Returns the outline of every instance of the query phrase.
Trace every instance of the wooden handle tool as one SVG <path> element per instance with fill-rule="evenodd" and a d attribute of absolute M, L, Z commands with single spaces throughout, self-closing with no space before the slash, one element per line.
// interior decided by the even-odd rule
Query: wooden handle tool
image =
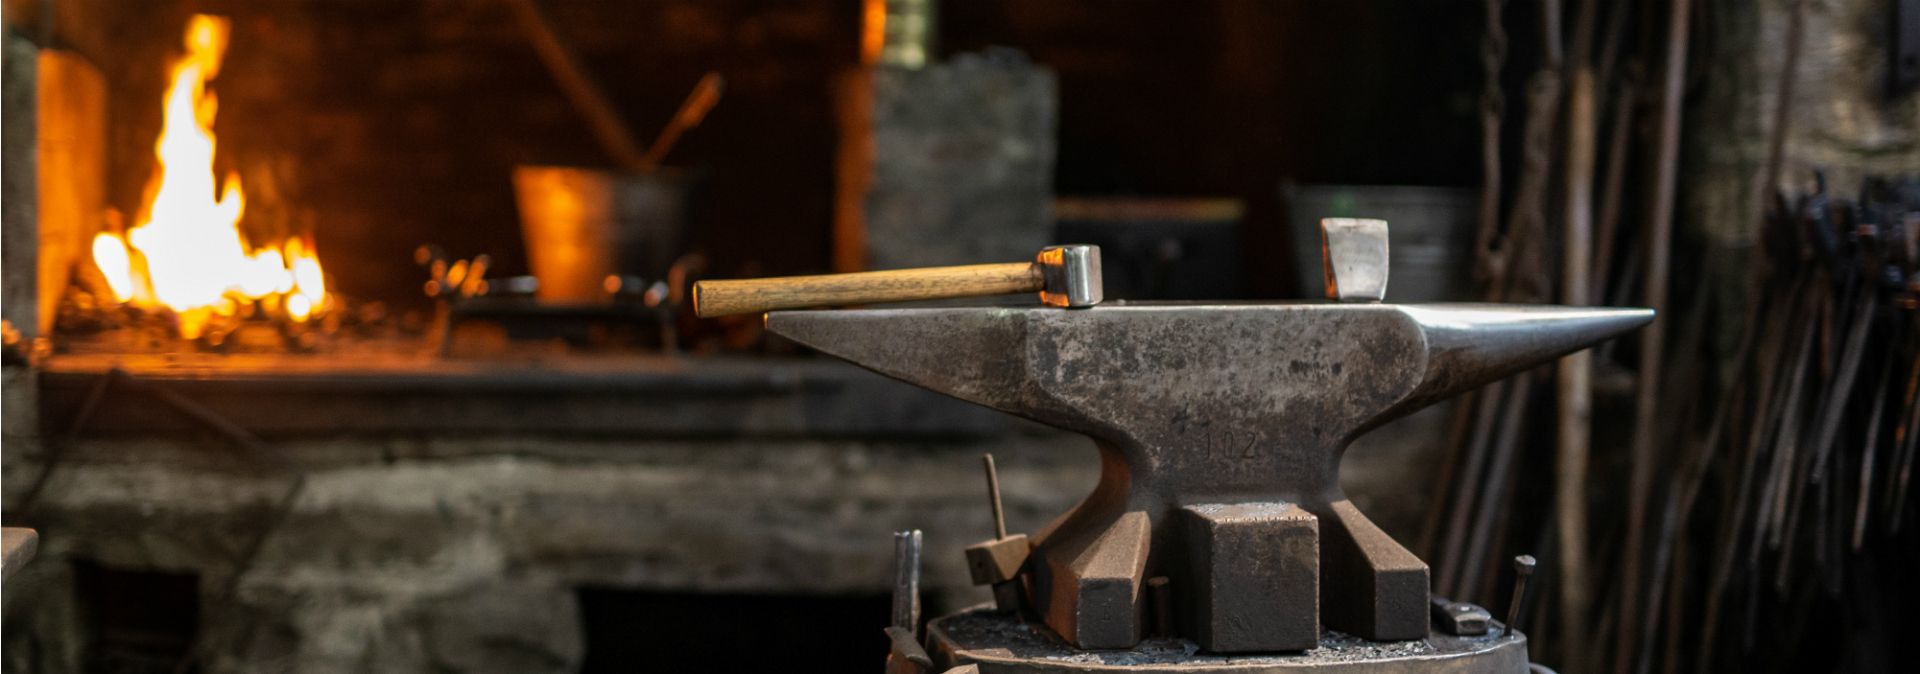
<path fill-rule="evenodd" d="M 1037 292 L 1046 304 L 1064 307 L 1088 307 L 1102 300 L 1099 248 L 1091 245 L 1068 245 L 1043 248 L 1033 262 L 975 265 L 757 279 L 700 281 L 694 284 L 693 297 L 696 315 L 704 318 L 797 308 L 943 299 Z"/>

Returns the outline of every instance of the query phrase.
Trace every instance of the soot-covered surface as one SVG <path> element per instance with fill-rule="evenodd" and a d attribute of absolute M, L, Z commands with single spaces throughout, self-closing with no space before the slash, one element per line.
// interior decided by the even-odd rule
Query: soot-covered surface
<path fill-rule="evenodd" d="M 1179 638 L 1144 640 L 1131 649 L 1086 651 L 1073 648 L 1042 627 L 1030 626 L 1011 616 L 997 614 L 984 605 L 935 620 L 929 627 L 933 649 L 950 655 L 959 654 L 974 661 L 1010 663 L 1017 661 L 1036 666 L 1059 665 L 1063 671 L 1130 669 L 1165 670 L 1175 666 L 1185 671 L 1269 671 L 1314 670 L 1344 663 L 1380 663 L 1385 661 L 1511 659 L 1524 666 L 1526 636 L 1510 637 L 1498 634 L 1484 637 L 1456 637 L 1435 633 L 1425 639 L 1393 642 L 1373 642 L 1336 631 L 1323 631 L 1319 647 L 1297 653 L 1224 655 L 1202 653 L 1194 642 Z"/>

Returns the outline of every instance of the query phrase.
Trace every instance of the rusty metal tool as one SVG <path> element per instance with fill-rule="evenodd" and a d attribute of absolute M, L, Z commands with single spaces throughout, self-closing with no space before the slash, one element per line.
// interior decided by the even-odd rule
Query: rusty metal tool
<path fill-rule="evenodd" d="M 895 532 L 895 576 L 892 600 L 892 625 L 917 633 L 921 609 L 919 592 L 920 564 L 923 536 L 919 529 Z"/>
<path fill-rule="evenodd" d="M 1475 636 L 1484 635 L 1489 632 L 1492 619 L 1489 611 L 1473 603 L 1461 601 L 1452 601 L 1442 597 L 1435 596 L 1430 599 L 1430 616 L 1436 630 L 1456 636 Z"/>
<path fill-rule="evenodd" d="M 0 550 L 4 550 L 0 557 L 0 579 L 8 579 L 34 557 L 38 547 L 38 534 L 34 529 L 22 527 L 6 527 L 0 530 Z"/>
<path fill-rule="evenodd" d="M 1575 11 L 1574 36 L 1566 55 L 1568 73 L 1562 180 L 1562 243 L 1560 300 L 1571 306 L 1592 304 L 1590 263 L 1594 261 L 1594 176 L 1597 158 L 1599 80 L 1590 54 L 1598 14 L 1595 0 L 1580 0 Z M 1582 629 L 1590 598 L 1587 579 L 1588 489 L 1591 440 L 1593 354 L 1581 351 L 1559 361 L 1556 376 L 1555 414 L 1556 444 L 1553 516 L 1558 532 L 1558 585 L 1565 615 L 1577 615 L 1572 626 Z"/>
<path fill-rule="evenodd" d="M 1008 534 L 1003 512 L 996 466 L 992 455 L 988 453 L 982 456 L 986 476 L 995 532 L 995 538 L 968 546 L 965 553 L 973 583 L 977 585 L 991 585 L 997 608 L 1004 613 L 1014 613 L 1020 610 L 1022 589 L 1019 575 L 1030 553 L 1030 545 L 1026 534 Z"/>
<path fill-rule="evenodd" d="M 884 630 L 891 643 L 886 668 L 887 674 L 921 674 L 932 671 L 933 665 L 918 637 L 920 610 L 919 582 L 920 578 L 920 562 L 923 538 L 919 529 L 894 533 L 895 559 L 891 624 Z"/>
<path fill-rule="evenodd" d="M 1079 308 L 1094 306 L 1104 299 L 1099 247 L 1090 245 L 1060 245 L 1043 248 L 1032 262 L 974 265 L 742 280 L 708 280 L 696 282 L 692 291 L 696 315 L 704 318 L 797 308 L 974 297 L 1036 292 L 1044 304 L 1056 307 Z"/>
<path fill-rule="evenodd" d="M 1905 386 L 1905 420 L 1899 426 L 1890 452 L 1886 484 L 1883 490 L 1885 494 L 1885 508 L 1888 512 L 1888 532 L 1899 533 L 1904 509 L 1906 487 L 1910 482 L 1911 468 L 1915 450 L 1915 441 L 1920 438 L 1920 399 L 1916 399 L 1916 393 L 1920 393 L 1920 356 L 1915 356 L 1912 371 Z"/>
<path fill-rule="evenodd" d="M 1643 574 L 1655 473 L 1660 460 L 1656 447 L 1664 417 L 1659 398 L 1666 341 L 1663 323 L 1655 320 L 1640 334 L 1634 414 L 1629 451 L 1629 479 L 1625 543 L 1621 546 L 1619 608 L 1622 622 L 1640 615 L 1639 601 L 1648 583 Z M 1644 303 L 1660 312 L 1667 306 L 1674 206 L 1678 182 L 1681 109 L 1688 52 L 1690 0 L 1675 0 L 1669 7 L 1668 30 L 1662 76 L 1663 90 L 1659 105 L 1650 209 L 1643 241 L 1644 274 L 1641 285 Z M 1637 649 L 1638 635 L 1624 629 L 1621 638 L 1615 639 L 1614 674 L 1625 674 Z"/>
<path fill-rule="evenodd" d="M 487 289 L 486 275 L 491 266 L 491 257 L 485 254 L 478 255 L 470 260 L 455 260 L 450 262 L 444 250 L 433 244 L 424 244 L 415 250 L 415 261 L 429 272 L 429 280 L 423 284 L 424 293 L 435 302 L 435 310 L 428 336 L 428 351 L 443 357 L 450 353 L 452 346 L 452 333 L 459 304 L 485 293 Z"/>
<path fill-rule="evenodd" d="M 1537 564 L 1535 559 L 1530 555 L 1522 554 L 1514 558 L 1513 562 L 1516 575 L 1512 597 L 1508 610 L 1505 623 L 1505 630 L 1509 633 L 1513 632 L 1517 626 L 1525 596 L 1526 586 Z"/>
<path fill-rule="evenodd" d="M 1148 600 L 1152 613 L 1148 628 L 1148 635 L 1155 638 L 1166 638 L 1174 635 L 1173 604 L 1171 582 L 1167 576 L 1154 576 L 1147 580 Z"/>
<path fill-rule="evenodd" d="M 890 626 L 884 630 L 890 641 L 890 648 L 886 666 L 886 674 L 923 674 L 933 671 L 933 664 L 930 658 L 913 633 L 904 627 Z"/>
<path fill-rule="evenodd" d="M 1340 458 L 1350 441 L 1365 431 L 1448 397 L 1635 329 L 1653 318 L 1646 309 L 1466 304 L 1402 305 L 1364 301 L 1323 303 L 1190 303 L 1110 304 L 1072 312 L 1039 307 L 960 307 L 774 312 L 767 316 L 768 330 L 883 374 L 941 393 L 1092 437 L 1101 455 L 1101 481 L 1081 504 L 1035 534 L 1026 570 L 1034 612 L 1065 641 L 1081 649 L 1129 648 L 1141 639 L 1148 578 L 1169 577 L 1176 626 L 1204 650 L 1219 653 L 1298 651 L 1319 645 L 1322 626 L 1378 642 L 1429 636 L 1428 566 L 1368 520 L 1338 486 Z M 1356 271 L 1385 272 L 1384 242 L 1379 245 L 1327 246 L 1337 288 L 1359 288 Z M 1328 238 L 1384 234 L 1334 227 Z"/>
<path fill-rule="evenodd" d="M 647 166 L 646 159 L 630 129 L 620 116 L 605 89 L 586 69 L 578 54 L 562 36 L 536 0 L 510 0 L 508 5 L 538 56 L 569 101 L 583 117 L 595 139 L 612 158 L 630 170 L 640 171 Z"/>
<path fill-rule="evenodd" d="M 640 169 L 644 172 L 657 170 L 668 153 L 675 145 L 682 134 L 700 124 L 706 115 L 719 100 L 724 89 L 724 78 L 717 72 L 708 72 L 696 84 L 668 124 L 659 134 L 640 161 Z"/>

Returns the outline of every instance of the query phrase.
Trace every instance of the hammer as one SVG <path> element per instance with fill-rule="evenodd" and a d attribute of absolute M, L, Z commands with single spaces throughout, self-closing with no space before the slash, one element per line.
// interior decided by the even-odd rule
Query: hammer
<path fill-rule="evenodd" d="M 808 307 L 942 299 L 1037 292 L 1044 305 L 1071 308 L 1093 307 L 1104 299 L 1099 246 L 1092 245 L 1060 245 L 1043 248 L 1032 262 L 1003 263 L 758 279 L 699 281 L 693 287 L 695 314 L 703 318 Z"/>

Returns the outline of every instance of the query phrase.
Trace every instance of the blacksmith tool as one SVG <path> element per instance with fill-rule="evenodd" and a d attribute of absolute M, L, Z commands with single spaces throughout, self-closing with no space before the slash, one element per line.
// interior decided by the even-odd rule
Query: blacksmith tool
<path fill-rule="evenodd" d="M 1094 306 L 1104 300 L 1099 247 L 1088 245 L 1062 245 L 1043 248 L 1032 262 L 974 265 L 760 279 L 698 281 L 694 286 L 693 296 L 696 315 L 704 318 L 797 308 L 974 297 L 1037 292 L 1042 303 L 1056 307 L 1082 308 Z"/>
<path fill-rule="evenodd" d="M 886 670 L 888 674 L 923 674 L 932 671 L 932 663 L 919 641 L 918 630 L 920 611 L 919 583 L 922 531 L 916 530 L 895 532 L 895 570 L 892 601 L 892 623 L 884 630 L 890 641 L 890 647 Z"/>
<path fill-rule="evenodd" d="M 1484 608 L 1470 602 L 1452 601 L 1442 597 L 1435 596 L 1430 599 L 1430 617 L 1436 630 L 1458 636 L 1476 636 L 1488 634 L 1492 620 L 1490 612 Z"/>
<path fill-rule="evenodd" d="M 22 527 L 6 527 L 0 530 L 0 580 L 8 579 L 34 557 L 38 547 L 38 533 L 34 529 Z"/>
<path fill-rule="evenodd" d="M 1650 310 L 1477 304 L 1379 304 L 1372 286 L 1385 284 L 1385 228 L 1334 221 L 1324 227 L 1331 293 L 1360 303 L 1116 303 L 1074 311 L 1051 307 L 954 307 L 769 313 L 766 325 L 774 332 L 894 378 L 1094 438 L 1103 468 L 1099 485 L 1078 507 L 1035 534 L 1024 573 L 1034 611 L 1059 636 L 1078 649 L 1132 649 L 1142 637 L 1147 579 L 1167 576 L 1177 632 L 1212 653 L 1272 653 L 1323 647 L 1322 626 L 1375 642 L 1429 638 L 1428 566 L 1375 526 L 1345 496 L 1338 481 L 1340 457 L 1351 440 L 1374 427 L 1450 396 L 1632 330 L 1652 320 Z M 1524 655 L 1524 637 L 1509 633 L 1501 641 Z M 948 639 L 941 652 L 968 650 Z"/>
<path fill-rule="evenodd" d="M 1512 596 L 1506 618 L 1505 627 L 1506 631 L 1510 632 L 1514 631 L 1521 614 L 1527 584 L 1536 566 L 1536 560 L 1530 555 L 1524 555 L 1515 556 L 1513 562 L 1516 575 Z"/>
<path fill-rule="evenodd" d="M 1031 548 L 1025 534 L 1009 534 L 1006 529 L 997 470 L 991 453 L 982 456 L 988 487 L 989 497 L 995 529 L 995 538 L 968 546 L 964 551 L 974 585 L 992 585 L 997 608 L 1004 613 L 1017 613 L 1021 605 L 1020 569 L 1024 566 Z"/>
<path fill-rule="evenodd" d="M 717 72 L 708 72 L 696 84 L 667 126 L 663 128 L 641 160 L 640 171 L 647 172 L 657 170 L 668 153 L 675 145 L 682 134 L 700 124 L 706 115 L 719 100 L 724 88 L 724 78 Z"/>
<path fill-rule="evenodd" d="M 1349 218 L 1327 218 L 1322 221 L 1322 256 L 1325 291 L 1328 298 L 1344 301 L 1365 301 L 1378 302 L 1383 300 L 1388 279 L 1388 252 L 1387 224 L 1384 220 Z"/>

